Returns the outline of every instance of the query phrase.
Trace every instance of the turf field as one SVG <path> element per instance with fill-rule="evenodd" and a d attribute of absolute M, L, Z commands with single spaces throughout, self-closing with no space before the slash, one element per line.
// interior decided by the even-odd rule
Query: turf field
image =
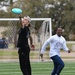
<path fill-rule="evenodd" d="M 31 62 L 32 70 L 32 75 L 50 75 L 53 68 L 53 66 L 52 61 L 48 62 Z M 11 63 L 5 62 L 7 63 L 1 62 L 0 63 L 0 75 L 22 75 L 22 74 L 19 67 L 19 63 L 15 62 Z M 75 75 L 75 62 L 70 61 L 72 62 L 70 62 L 66 61 L 65 63 L 65 67 L 61 73 L 60 75 Z"/>

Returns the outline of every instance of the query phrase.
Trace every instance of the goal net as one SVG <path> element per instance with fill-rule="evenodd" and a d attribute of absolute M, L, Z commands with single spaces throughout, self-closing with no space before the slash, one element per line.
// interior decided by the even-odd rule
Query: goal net
<path fill-rule="evenodd" d="M 17 44 L 18 31 L 20 27 L 19 20 L 18 18 L 0 18 L 0 54 L 1 52 L 0 58 L 1 60 L 0 61 L 18 61 L 18 55 L 17 50 L 18 50 L 16 46 Z M 52 34 L 52 29 L 51 18 L 31 18 L 32 21 L 31 22 L 30 27 L 31 35 L 33 39 L 33 44 L 35 45 L 35 49 L 33 49 L 35 50 L 31 49 L 30 58 L 32 60 L 39 60 L 39 56 L 40 50 L 43 44 Z"/>

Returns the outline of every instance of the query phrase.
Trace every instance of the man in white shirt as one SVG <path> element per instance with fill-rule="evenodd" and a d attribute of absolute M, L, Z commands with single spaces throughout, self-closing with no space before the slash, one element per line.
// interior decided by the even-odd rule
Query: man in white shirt
<path fill-rule="evenodd" d="M 40 55 L 42 59 L 43 58 L 43 54 L 45 50 L 47 45 L 50 44 L 50 50 L 49 55 L 52 60 L 53 60 L 54 68 L 51 75 L 60 75 L 61 70 L 64 68 L 64 62 L 62 60 L 60 56 L 60 50 L 61 48 L 69 53 L 70 53 L 70 51 L 67 47 L 66 45 L 66 41 L 64 37 L 62 35 L 62 28 L 59 27 L 58 29 L 57 27 L 56 34 L 52 36 L 46 41 L 42 47 Z"/>

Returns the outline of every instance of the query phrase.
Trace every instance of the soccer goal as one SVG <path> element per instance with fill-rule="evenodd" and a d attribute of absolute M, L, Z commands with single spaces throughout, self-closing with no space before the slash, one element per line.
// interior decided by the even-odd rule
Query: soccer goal
<path fill-rule="evenodd" d="M 18 49 L 16 47 L 17 43 L 18 31 L 20 27 L 19 23 L 19 19 L 17 18 L 0 18 L 0 42 L 5 41 L 5 43 L 3 44 L 0 43 L 0 49 L 2 50 L 3 49 L 8 50 L 8 54 L 9 58 L 8 56 L 9 60 L 10 58 L 14 59 L 13 58 L 17 59 L 17 55 L 15 52 L 15 55 L 13 55 L 15 51 L 15 49 Z M 35 46 L 35 48 L 33 51 L 31 48 L 31 59 L 38 59 L 39 53 L 42 46 L 45 41 L 51 36 L 52 36 L 52 25 L 51 18 L 31 18 L 31 22 L 30 27 L 31 35 L 33 38 L 33 42 Z M 3 55 L 3 57 L 5 53 L 6 54 L 5 50 L 3 53 L 4 53 Z M 9 52 L 12 50 L 13 53 Z M 11 55 L 13 56 L 9 56 L 9 54 Z"/>

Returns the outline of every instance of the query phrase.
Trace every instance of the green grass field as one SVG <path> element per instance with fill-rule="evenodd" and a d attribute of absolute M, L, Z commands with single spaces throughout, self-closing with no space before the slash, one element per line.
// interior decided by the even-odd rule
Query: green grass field
<path fill-rule="evenodd" d="M 32 75 L 50 75 L 53 68 L 53 66 L 52 61 L 48 62 L 31 62 L 32 71 Z M 22 75 L 22 74 L 19 67 L 19 63 L 15 62 L 11 63 L 12 62 L 5 62 L 7 63 L 3 62 L 0 62 L 0 75 Z M 75 62 L 70 62 L 66 61 L 65 64 L 65 66 L 60 75 L 75 75 Z"/>

